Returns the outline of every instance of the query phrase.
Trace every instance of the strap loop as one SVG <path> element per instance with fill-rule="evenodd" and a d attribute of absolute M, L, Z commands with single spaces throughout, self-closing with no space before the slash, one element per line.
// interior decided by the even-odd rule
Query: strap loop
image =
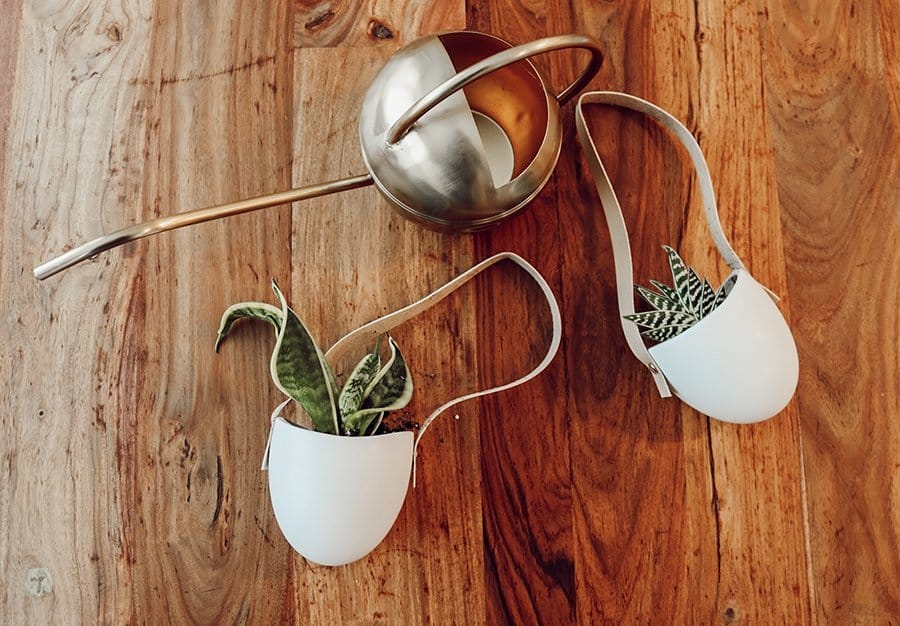
<path fill-rule="evenodd" d="M 479 263 L 425 297 L 401 309 L 366 324 L 343 337 L 330 348 L 325 356 L 340 360 L 353 348 L 362 345 L 370 345 L 379 336 L 389 331 L 436 304 L 461 287 L 481 272 L 503 260 L 509 260 L 520 266 L 539 286 L 549 306 L 552 322 L 552 335 L 550 345 L 544 358 L 534 369 L 514 381 L 485 390 L 469 393 L 453 399 L 441 405 L 426 418 L 421 427 L 414 444 L 413 486 L 416 484 L 416 463 L 418 446 L 425 432 L 436 418 L 449 408 L 465 401 L 513 388 L 530 380 L 546 369 L 558 351 L 561 342 L 562 324 L 559 306 L 549 285 L 537 269 L 520 256 L 510 252 L 504 252 L 495 255 Z"/>
<path fill-rule="evenodd" d="M 611 236 L 615 268 L 620 321 L 627 344 L 634 355 L 651 371 L 661 397 L 672 396 L 667 380 L 647 349 L 636 325 L 625 320 L 624 316 L 635 312 L 634 299 L 633 265 L 627 230 L 622 210 L 610 180 L 586 124 L 583 109 L 585 104 L 608 104 L 633 110 L 651 117 L 674 134 L 686 149 L 696 170 L 708 227 L 716 246 L 726 263 L 734 270 L 746 268 L 729 243 L 720 223 L 710 173 L 701 149 L 689 130 L 668 112 L 638 97 L 618 92 L 587 92 L 578 99 L 575 114 L 577 132 L 599 195 Z"/>

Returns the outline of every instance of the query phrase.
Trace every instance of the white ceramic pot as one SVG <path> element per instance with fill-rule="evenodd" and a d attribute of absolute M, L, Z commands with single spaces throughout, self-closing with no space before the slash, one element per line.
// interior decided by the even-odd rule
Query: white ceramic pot
<path fill-rule="evenodd" d="M 668 397 L 674 393 L 693 408 L 713 418 L 732 423 L 753 423 L 773 417 L 788 404 L 797 386 L 799 370 L 797 349 L 789 327 L 775 304 L 776 297 L 753 278 L 729 243 L 720 223 L 711 177 L 702 150 L 688 128 L 666 111 L 647 101 L 625 93 L 603 91 L 583 94 L 579 99 L 575 112 L 577 132 L 595 182 L 610 232 L 616 273 L 617 296 L 623 332 L 628 348 L 649 370 L 661 396 Z M 648 349 L 638 326 L 626 319 L 635 313 L 633 267 L 628 233 L 621 207 L 584 118 L 583 107 L 589 103 L 618 106 L 649 116 L 673 133 L 687 151 L 695 168 L 708 228 L 722 259 L 734 270 L 731 276 L 736 282 L 723 302 L 689 329 Z"/>
<path fill-rule="evenodd" d="M 696 410 L 720 420 L 737 423 L 757 422 L 776 415 L 788 404 L 797 386 L 799 370 L 797 349 L 787 323 L 768 292 L 743 269 L 733 273 L 738 279 L 722 304 L 688 330 L 649 349 L 649 353 L 669 382 L 675 394 Z"/>
<path fill-rule="evenodd" d="M 406 497 L 412 467 L 414 435 L 411 431 L 364 437 L 350 437 L 321 433 L 296 426 L 278 416 L 273 422 L 268 454 L 268 470 L 270 497 L 279 527 L 293 549 L 312 562 L 332 566 L 343 565 L 363 558 L 381 542 L 394 524 Z"/>

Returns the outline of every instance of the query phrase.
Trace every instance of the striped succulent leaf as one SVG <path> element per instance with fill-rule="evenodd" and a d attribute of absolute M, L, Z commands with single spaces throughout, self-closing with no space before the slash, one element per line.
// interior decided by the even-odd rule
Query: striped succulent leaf
<path fill-rule="evenodd" d="M 646 302 L 656 310 L 678 310 L 679 306 L 679 302 L 663 294 L 655 292 L 642 286 L 636 286 L 636 290 Z"/>
<path fill-rule="evenodd" d="M 676 292 L 680 303 L 685 311 L 696 312 L 693 307 L 692 296 L 691 276 L 690 272 L 677 252 L 672 248 L 668 246 L 662 246 L 667 254 Z"/>
<path fill-rule="evenodd" d="M 257 302 L 242 302 L 230 306 L 223 314 L 217 334 L 214 351 L 218 352 L 219 348 L 236 321 L 246 318 L 253 318 L 267 321 L 273 325 L 276 335 L 280 332 L 282 318 L 280 309 L 270 304 Z"/>
<path fill-rule="evenodd" d="M 651 279 L 650 283 L 655 287 L 667 298 L 671 301 L 676 303 L 680 303 L 680 299 L 677 292 L 671 287 L 665 284 Z"/>
<path fill-rule="evenodd" d="M 703 317 L 703 282 L 694 269 L 689 267 L 688 269 L 689 289 L 689 295 L 691 307 L 699 320 Z"/>
<path fill-rule="evenodd" d="M 336 387 L 333 374 L 322 353 L 301 321 L 289 307 L 277 284 L 273 279 L 272 287 L 280 302 L 283 322 L 270 363 L 271 373 L 276 386 L 288 396 L 297 401 L 310 417 L 316 430 L 324 433 L 341 434 L 340 418 L 336 400 Z"/>
<path fill-rule="evenodd" d="M 364 356 L 351 373 L 344 385 L 339 396 L 338 403 L 341 415 L 348 415 L 360 409 L 365 398 L 366 391 L 381 369 L 380 353 L 380 336 L 373 351 Z"/>
<path fill-rule="evenodd" d="M 667 326 L 656 329 L 643 331 L 642 335 L 656 342 L 662 342 L 675 336 L 676 336 L 688 328 L 683 326 Z"/>
<path fill-rule="evenodd" d="M 384 412 L 402 408 L 408 404 L 413 391 L 413 383 L 404 359 L 397 345 L 392 338 L 388 337 L 390 356 L 387 362 L 377 374 L 366 390 L 362 406 L 359 410 L 344 416 L 344 423 L 348 434 L 354 433 L 361 434 L 372 431 L 372 427 L 375 420 L 380 420 Z"/>
<path fill-rule="evenodd" d="M 717 307 L 723 302 L 730 292 L 737 280 L 737 275 L 733 274 L 727 278 L 725 282 L 721 285 L 715 296 L 715 303 L 713 308 Z"/>
<path fill-rule="evenodd" d="M 702 282 L 703 286 L 702 290 L 701 307 L 701 318 L 704 317 L 714 309 L 716 295 L 707 279 L 703 278 Z"/>
<path fill-rule="evenodd" d="M 664 310 L 656 310 L 627 315 L 623 316 L 630 321 L 641 327 L 652 330 L 670 326 L 680 326 L 689 327 L 697 322 L 697 318 L 691 312 Z"/>
<path fill-rule="evenodd" d="M 694 269 L 687 266 L 675 250 L 668 246 L 662 246 L 667 254 L 674 283 L 674 288 L 654 280 L 650 281 L 651 285 L 657 289 L 658 293 L 640 286 L 636 287 L 637 292 L 652 307 L 651 311 L 625 315 L 624 318 L 630 320 L 640 327 L 643 336 L 654 341 L 661 342 L 676 336 L 697 323 L 722 303 L 734 284 L 737 276 L 732 276 L 715 292 L 707 279 L 699 277 Z"/>

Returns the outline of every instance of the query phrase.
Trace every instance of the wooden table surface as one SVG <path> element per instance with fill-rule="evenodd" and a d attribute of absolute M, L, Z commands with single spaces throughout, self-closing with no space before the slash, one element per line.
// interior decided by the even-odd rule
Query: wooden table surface
<path fill-rule="evenodd" d="M 6 624 L 121 623 L 596 623 L 897 624 L 900 619 L 900 350 L 898 344 L 900 161 L 900 6 L 895 2 L 740 2 L 371 0 L 182 3 L 73 1 L 4 3 L 0 20 L 0 516 L 1 613 Z M 659 103 L 687 123 L 708 155 L 728 236 L 757 279 L 780 293 L 801 354 L 800 385 L 795 399 L 777 419 L 745 428 L 712 421 L 674 399 L 662 399 L 625 344 L 618 326 L 609 235 L 573 131 L 572 106 L 564 108 L 565 143 L 555 176 L 526 212 L 493 231 L 472 236 L 439 235 L 402 220 L 370 189 L 215 222 L 144 240 L 39 283 L 30 268 L 75 243 L 152 216 L 362 172 L 356 129 L 362 93 L 391 52 L 425 32 L 463 28 L 487 31 L 520 43 L 548 34 L 583 31 L 601 39 L 607 56 L 593 87 L 624 90 Z M 271 331 L 247 325 L 215 356 L 212 346 L 219 315 L 233 301 L 272 299 L 268 280 L 276 277 L 323 345 L 380 314 L 414 300 L 495 251 L 520 252 L 544 273 L 561 299 L 565 332 L 562 350 L 547 373 L 522 388 L 458 408 L 459 418 L 443 417 L 423 442 L 419 481 L 385 542 L 361 562 L 338 568 L 314 567 L 292 552 L 275 524 L 260 463 L 270 411 L 280 399 L 268 376 Z M 541 357 L 548 321 L 527 278 L 503 264 L 397 332 L 419 386 L 406 417 L 416 421 L 449 396 L 514 378 Z M 665 133 L 636 116 L 597 108 L 588 117 L 628 215 L 639 282 L 667 275 L 661 243 L 670 243 L 703 273 L 719 280 L 726 274 L 705 229 L 686 158 Z M 582 57 L 564 52 L 537 60 L 557 86 L 572 78 Z"/>

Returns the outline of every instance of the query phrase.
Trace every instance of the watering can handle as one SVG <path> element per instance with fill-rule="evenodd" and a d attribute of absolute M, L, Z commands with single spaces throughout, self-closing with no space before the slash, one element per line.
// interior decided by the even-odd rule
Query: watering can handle
<path fill-rule="evenodd" d="M 620 319 L 627 344 L 632 352 L 651 372 L 661 397 L 669 397 L 671 393 L 667 380 L 644 344 L 637 326 L 625 320 L 624 316 L 635 313 L 632 259 L 628 234 L 622 211 L 613 187 L 586 124 L 583 109 L 586 104 L 603 104 L 616 106 L 639 112 L 653 119 L 675 135 L 687 151 L 696 170 L 709 231 L 720 254 L 728 265 L 735 270 L 744 269 L 744 265 L 728 241 L 721 225 L 710 174 L 701 148 L 689 130 L 676 118 L 656 105 L 632 95 L 618 92 L 587 92 L 580 97 L 575 108 L 576 129 L 600 198 L 610 233 L 613 249 Z"/>
<path fill-rule="evenodd" d="M 563 49 L 580 48 L 590 51 L 591 57 L 588 64 L 579 76 L 556 97 L 560 105 L 564 104 L 587 85 L 602 65 L 603 56 L 599 41 L 592 37 L 581 35 L 571 34 L 543 38 L 505 50 L 490 56 L 466 68 L 436 87 L 416 102 L 392 125 L 387 134 L 387 142 L 392 145 L 399 141 L 422 116 L 442 101 L 472 82 L 504 67 L 536 55 Z"/>

